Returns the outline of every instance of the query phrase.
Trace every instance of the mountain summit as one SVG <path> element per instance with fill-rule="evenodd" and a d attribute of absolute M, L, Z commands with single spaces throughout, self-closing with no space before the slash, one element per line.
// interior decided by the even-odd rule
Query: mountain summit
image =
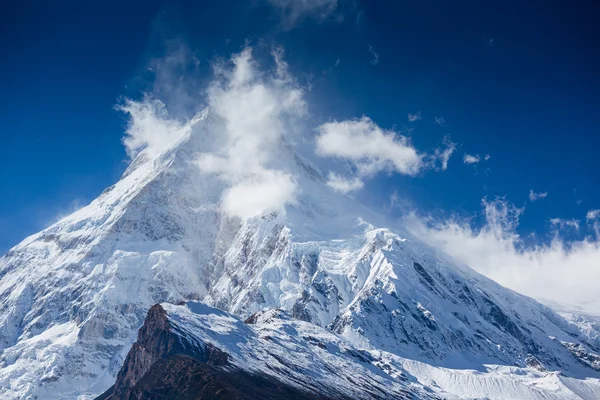
<path fill-rule="evenodd" d="M 305 374 L 322 373 L 326 388 L 340 390 L 340 396 L 372 398 L 377 389 L 361 388 L 361 380 L 341 386 L 344 373 L 334 370 L 357 363 L 382 388 L 391 385 L 399 395 L 455 397 L 524 398 L 600 398 L 600 330 L 582 329 L 530 298 L 508 290 L 419 241 L 403 229 L 328 187 L 320 171 L 286 144 L 277 147 L 272 157 L 274 167 L 293 176 L 299 192 L 287 205 L 243 220 L 224 212 L 220 203 L 230 183 L 203 169 L 197 158 L 208 138 L 221 135 L 224 122 L 206 110 L 191 121 L 170 147 L 155 155 L 145 149 L 137 155 L 119 182 L 107 189 L 89 205 L 15 246 L 0 261 L 0 396 L 9 399 L 49 399 L 92 398 L 112 387 L 130 358 L 139 331 L 153 305 L 163 304 L 152 312 L 171 323 L 178 335 L 186 331 L 186 341 L 211 346 L 236 361 L 257 359 L 256 368 L 266 368 L 275 348 L 285 364 L 286 354 L 263 338 L 268 335 L 279 346 L 295 342 L 303 350 L 315 335 L 325 338 L 316 360 L 303 359 L 299 354 L 290 354 L 289 367 L 303 365 Z M 260 327 L 247 327 L 240 320 L 263 317 L 268 310 L 280 310 L 284 318 L 263 318 Z M 297 378 L 287 381 L 286 391 L 305 393 Z M 243 346 L 243 353 L 231 342 L 239 339 L 256 347 Z M 338 352 L 355 354 L 360 360 L 349 361 Z M 290 374 L 262 371 L 269 376 Z"/>

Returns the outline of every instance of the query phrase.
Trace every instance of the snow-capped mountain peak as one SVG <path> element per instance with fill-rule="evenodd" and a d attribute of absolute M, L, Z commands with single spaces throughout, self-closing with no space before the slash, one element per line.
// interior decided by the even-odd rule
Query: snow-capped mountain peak
<path fill-rule="evenodd" d="M 218 153 L 218 147 L 210 148 L 224 128 L 224 121 L 205 109 L 183 128 L 172 144 L 158 154 L 140 151 L 119 182 L 106 190 L 92 203 L 12 248 L 0 261 L 0 393 L 3 398 L 82 398 L 96 396 L 112 386 L 150 306 L 158 303 L 173 304 L 199 300 L 243 319 L 270 309 L 281 309 L 292 319 L 331 333 L 358 349 L 384 352 L 388 358 L 412 367 L 412 375 L 430 386 L 431 375 L 460 376 L 447 368 L 489 371 L 478 382 L 496 379 L 501 367 L 519 368 L 534 381 L 545 371 L 559 371 L 574 378 L 563 384 L 572 393 L 597 386 L 600 367 L 600 340 L 595 328 L 582 329 L 533 300 L 502 287 L 426 245 L 373 212 L 327 186 L 321 172 L 284 144 L 275 148 L 269 166 L 292 176 L 298 190 L 294 200 L 277 209 L 242 220 L 223 211 L 222 198 L 233 183 L 197 164 L 199 153 Z M 542 385 L 527 392 L 546 396 L 548 389 Z M 453 393 L 449 378 L 439 391 Z M 476 396 L 496 396 L 480 388 Z M 259 319 L 268 325 L 268 314 L 260 314 Z M 505 376 L 501 382 L 513 382 Z"/>

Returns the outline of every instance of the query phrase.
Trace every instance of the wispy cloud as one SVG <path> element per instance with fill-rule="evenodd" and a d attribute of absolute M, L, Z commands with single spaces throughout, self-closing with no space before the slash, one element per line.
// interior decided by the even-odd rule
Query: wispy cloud
<path fill-rule="evenodd" d="M 154 157 L 175 144 L 178 140 L 190 132 L 191 128 L 190 124 L 170 117 L 165 104 L 159 100 L 148 95 L 141 101 L 134 101 L 126 98 L 123 103 L 117 106 L 117 109 L 129 115 L 129 121 L 126 130 L 126 135 L 123 140 L 128 156 L 134 159 L 143 149 L 149 157 Z"/>
<path fill-rule="evenodd" d="M 278 10 L 281 15 L 284 28 L 291 29 L 296 26 L 297 23 L 304 18 L 311 18 L 319 22 L 322 22 L 330 17 L 336 10 L 338 6 L 338 0 L 268 0 Z"/>
<path fill-rule="evenodd" d="M 475 164 L 480 162 L 481 160 L 479 156 L 480 155 L 476 155 L 464 154 L 463 158 L 463 162 L 466 164 Z"/>
<path fill-rule="evenodd" d="M 551 218 L 550 222 L 552 226 L 560 229 L 571 228 L 577 230 L 579 230 L 580 226 L 580 221 L 575 219 L 571 219 Z"/>
<path fill-rule="evenodd" d="M 529 195 L 529 200 L 532 201 L 532 202 L 537 200 L 546 198 L 548 194 L 547 192 L 543 192 L 537 193 L 532 190 L 530 190 Z"/>
<path fill-rule="evenodd" d="M 337 68 L 338 68 L 341 62 L 341 59 L 337 58 L 339 59 L 336 59 L 332 67 L 327 68 L 320 73 L 324 74 L 324 75 L 329 73 L 333 71 Z"/>
<path fill-rule="evenodd" d="M 589 221 L 593 221 L 597 219 L 600 219 L 600 209 L 592 209 L 594 210 L 589 210 L 586 215 L 586 219 Z"/>
<path fill-rule="evenodd" d="M 327 181 L 327 185 L 339 192 L 344 194 L 361 189 L 364 185 L 363 179 L 356 177 L 351 179 L 343 177 L 333 172 L 330 172 Z"/>
<path fill-rule="evenodd" d="M 479 163 L 482 161 L 488 161 L 491 157 L 491 155 L 487 154 L 486 154 L 482 157 L 478 154 L 471 154 L 465 153 L 463 157 L 463 162 L 466 164 L 474 165 Z"/>
<path fill-rule="evenodd" d="M 53 224 L 72 214 L 83 207 L 90 203 L 82 198 L 74 198 L 69 202 L 67 206 L 59 211 L 47 225 Z"/>
<path fill-rule="evenodd" d="M 449 136 L 445 136 L 443 141 L 445 148 L 441 148 L 435 149 L 433 158 L 430 158 L 430 160 L 434 165 L 438 160 L 441 164 L 441 170 L 445 171 L 447 169 L 449 160 L 456 149 L 456 143 L 452 142 Z"/>
<path fill-rule="evenodd" d="M 445 119 L 442 117 L 435 116 L 434 119 L 434 124 L 441 126 L 444 126 L 445 122 Z"/>
<path fill-rule="evenodd" d="M 129 118 L 125 136 L 123 140 L 128 156 L 134 159 L 143 149 L 147 157 L 154 157 L 175 144 L 180 139 L 191 131 L 193 125 L 187 116 L 197 114 L 203 107 L 196 94 L 200 89 L 197 80 L 200 62 L 194 53 L 182 41 L 174 40 L 167 43 L 164 55 L 150 60 L 147 72 L 152 76 L 152 82 L 142 100 L 123 99 L 115 108 L 127 114 Z"/>
<path fill-rule="evenodd" d="M 371 45 L 369 45 L 369 52 L 371 53 L 372 57 L 371 64 L 375 66 L 379 63 L 379 55 L 376 53 Z"/>
<path fill-rule="evenodd" d="M 411 113 L 408 114 L 408 121 L 411 122 L 415 122 L 422 119 L 420 110 L 419 112 L 418 110 L 417 112 L 413 114 Z"/>
<path fill-rule="evenodd" d="M 423 216 L 414 211 L 405 218 L 406 225 L 412 233 L 447 253 L 483 274 L 512 289 L 539 299 L 551 299 L 564 302 L 579 303 L 594 301 L 599 302 L 597 283 L 600 279 L 600 269 L 597 264 L 600 257 L 599 233 L 581 240 L 567 242 L 558 233 L 549 243 L 527 246 L 518 233 L 519 219 L 525 208 L 518 208 L 501 198 L 491 201 L 483 200 L 483 207 L 486 223 L 482 226 L 477 228 L 474 218 L 453 217 L 445 219 Z M 572 228 L 577 226 L 577 222 L 557 220 L 557 224 L 563 223 Z"/>
<path fill-rule="evenodd" d="M 600 237 L 600 209 L 592 209 L 594 210 L 589 210 L 586 215 L 586 220 L 588 224 L 592 225 L 597 237 Z"/>

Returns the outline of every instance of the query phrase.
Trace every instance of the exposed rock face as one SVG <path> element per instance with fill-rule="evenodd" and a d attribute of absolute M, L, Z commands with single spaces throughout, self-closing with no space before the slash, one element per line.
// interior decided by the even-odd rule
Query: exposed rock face
<path fill-rule="evenodd" d="M 208 344 L 201 348 L 186 348 L 186 344 L 181 342 L 181 338 L 173 334 L 165 310 L 158 304 L 150 309 L 143 326 L 139 330 L 137 342 L 133 344 L 117 377 L 116 383 L 103 398 L 112 399 L 139 398 L 134 394 L 140 389 L 133 389 L 146 375 L 155 365 L 170 366 L 164 371 L 172 371 L 177 370 L 177 364 L 188 365 L 192 363 L 203 363 L 208 368 L 215 365 L 227 365 L 227 354 Z M 156 370 L 152 375 L 156 375 Z"/>
<path fill-rule="evenodd" d="M 600 350 L 597 348 L 595 353 L 589 349 L 589 343 L 587 347 L 586 345 L 579 343 L 580 344 L 565 342 L 560 342 L 564 347 L 569 350 L 574 357 L 583 364 L 597 371 L 600 371 Z"/>
<path fill-rule="evenodd" d="M 205 330 L 194 324 L 178 325 L 170 320 L 179 314 L 198 319 L 207 319 L 210 324 L 220 319 L 219 332 L 224 333 L 223 328 L 230 329 L 226 334 L 238 336 L 234 330 L 241 322 L 217 310 L 202 305 L 200 314 L 192 315 L 185 306 L 171 307 L 171 317 L 162 306 L 158 304 L 150 309 L 136 341 L 129 352 L 113 386 L 95 400 L 130 400 L 187 399 L 191 400 L 214 399 L 239 399 L 346 400 L 359 398 L 370 399 L 404 399 L 417 397 L 408 391 L 391 386 L 387 392 L 383 381 L 364 382 L 357 376 L 353 382 L 346 375 L 343 387 L 335 387 L 324 378 L 317 386 L 311 381 L 316 370 L 310 372 L 303 363 L 295 363 L 295 358 L 276 355 L 277 345 L 269 343 L 286 339 L 266 335 L 263 340 L 255 337 L 256 332 L 249 328 L 238 330 L 248 336 L 236 339 L 248 342 L 251 348 L 257 347 L 257 359 L 262 354 L 258 347 L 265 346 L 273 357 L 283 365 L 272 370 L 270 374 L 247 369 L 256 359 L 246 363 L 236 357 L 232 358 L 215 344 L 204 341 L 202 334 L 214 335 L 214 332 Z M 292 321 L 278 311 L 254 316 L 250 322 L 254 325 L 272 323 L 276 318 L 279 322 Z M 346 349 L 353 362 L 370 363 L 372 357 L 357 350 Z M 309 340 L 318 343 L 319 348 L 325 349 L 332 344 L 309 335 Z M 313 365 L 331 370 L 331 374 L 337 374 L 327 362 L 317 359 Z M 223 334 L 221 346 L 228 351 L 233 349 L 226 343 L 232 339 Z M 307 374 L 304 382 L 297 382 L 298 374 Z M 259 345 L 252 342 L 260 340 L 267 343 Z M 293 329 L 293 325 L 286 325 L 286 329 Z M 270 367 L 263 365 L 264 370 L 268 371 Z M 319 327 L 313 327 L 318 334 Z M 252 352 L 246 355 L 252 357 Z"/>
<path fill-rule="evenodd" d="M 185 355 L 175 355 L 166 359 L 155 362 L 152 366 L 134 386 L 121 396 L 115 395 L 101 396 L 97 399 L 132 399 L 141 400 L 178 399 L 201 400 L 205 399 L 224 400 L 276 399 L 307 400 L 327 399 L 327 397 L 300 391 L 275 380 L 257 376 L 252 376 L 242 371 L 223 371 L 199 362 L 193 358 Z"/>

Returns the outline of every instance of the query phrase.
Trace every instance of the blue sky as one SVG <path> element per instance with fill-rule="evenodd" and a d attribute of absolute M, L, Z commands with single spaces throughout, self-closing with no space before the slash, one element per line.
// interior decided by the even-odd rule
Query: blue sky
<path fill-rule="evenodd" d="M 516 230 L 527 244 L 550 240 L 557 234 L 551 218 L 580 221 L 580 230 L 566 229 L 560 235 L 566 243 L 592 236 L 595 224 L 585 218 L 589 210 L 600 209 L 598 149 L 600 145 L 600 29 L 594 18 L 599 6 L 550 2 L 347 1 L 317 0 L 315 8 L 290 8 L 287 0 L 207 2 L 104 2 L 92 5 L 75 2 L 24 4 L 5 9 L 1 17 L 2 42 L 0 125 L 4 152 L 0 160 L 0 248 L 2 252 L 65 214 L 91 201 L 105 188 L 115 182 L 128 164 L 122 140 L 128 118 L 114 108 L 125 97 L 140 99 L 144 91 L 159 90 L 167 100 L 172 94 L 156 85 L 158 70 L 173 47 L 185 48 L 183 56 L 198 62 L 198 67 L 184 67 L 185 90 L 195 94 L 208 80 L 211 63 L 241 51 L 246 42 L 258 49 L 282 46 L 292 75 L 304 89 L 310 116 L 307 126 L 314 128 L 325 122 L 367 116 L 380 127 L 410 137 L 415 148 L 430 153 L 442 146 L 446 135 L 457 145 L 446 170 L 426 169 L 414 176 L 386 171 L 368 177 L 363 188 L 351 194 L 366 204 L 398 218 L 408 209 L 445 218 L 455 215 L 474 218 L 475 224 L 484 222 L 481 199 L 501 196 L 512 205 L 523 208 Z M 172 112 L 184 114 L 199 105 L 185 104 Z M 479 163 L 465 164 L 464 154 L 479 155 Z M 530 201 L 530 190 L 548 196 Z M 419 113 L 420 119 L 410 123 L 407 115 Z M 348 172 L 343 163 L 338 163 L 338 173 Z"/>

